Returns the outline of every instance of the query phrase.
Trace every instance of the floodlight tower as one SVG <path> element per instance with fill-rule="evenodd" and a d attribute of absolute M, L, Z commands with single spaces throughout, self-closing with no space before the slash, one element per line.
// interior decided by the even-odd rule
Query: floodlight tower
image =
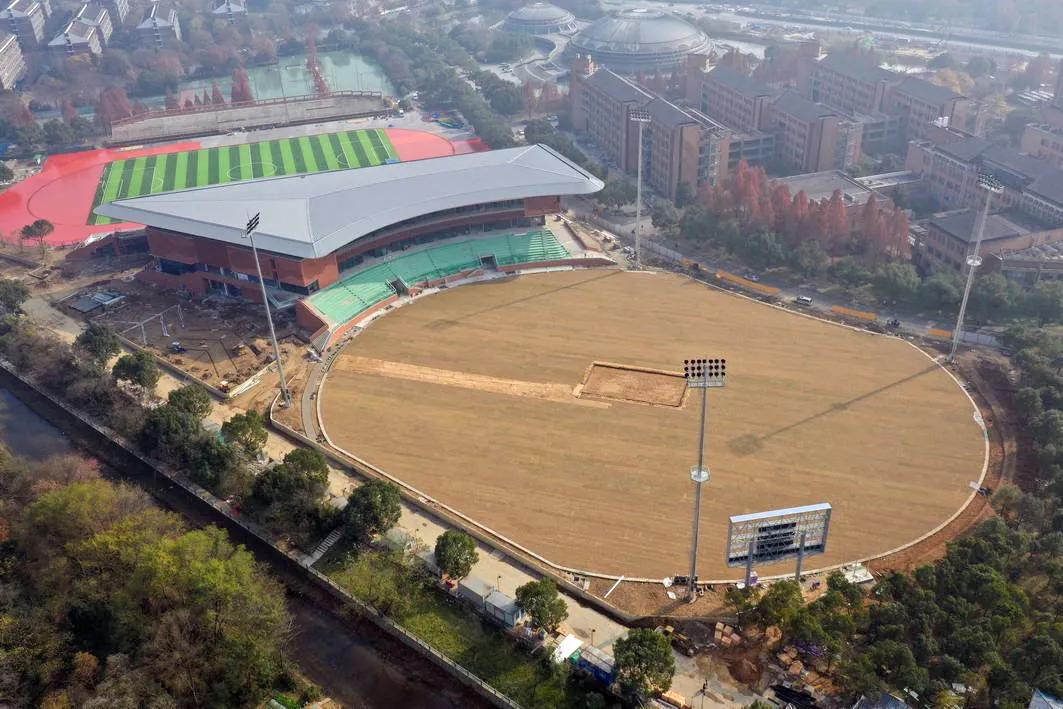
<path fill-rule="evenodd" d="M 258 227 L 261 213 L 257 213 L 248 219 L 245 230 L 245 236 L 251 244 L 266 315 L 273 347 L 277 364 L 283 403 L 285 407 L 291 407 L 292 399 L 285 378 L 279 344 L 276 336 L 267 294 L 257 250 L 253 237 L 253 233 Z"/>
<path fill-rule="evenodd" d="M 988 173 L 981 173 L 978 177 L 978 186 L 985 191 L 985 200 L 978 224 L 976 240 L 973 251 L 966 258 L 968 272 L 960 308 L 950 350 L 947 361 L 951 362 L 954 360 L 962 333 L 966 309 L 973 284 L 976 269 L 981 265 L 980 247 L 983 239 L 993 195 L 1003 192 L 1003 186 L 998 180 Z"/>
<path fill-rule="evenodd" d="M 689 582 L 689 591 L 691 602 L 696 598 L 697 563 L 699 539 L 701 497 L 702 484 L 709 481 L 710 475 L 709 468 L 704 464 L 707 405 L 707 389 L 712 388 L 721 388 L 725 385 L 726 367 L 726 359 L 719 359 L 696 358 L 684 360 L 684 375 L 688 389 L 701 389 L 701 407 L 697 465 L 690 470 L 690 476 L 695 485 L 695 501 L 693 521 L 693 533 Z"/>
<path fill-rule="evenodd" d="M 643 130 L 645 125 L 651 122 L 650 112 L 640 109 L 631 109 L 629 113 L 629 121 L 638 124 L 637 180 L 636 213 L 635 242 L 635 268 L 640 270 L 642 266 L 641 255 L 641 229 L 642 183 L 643 159 Z"/>

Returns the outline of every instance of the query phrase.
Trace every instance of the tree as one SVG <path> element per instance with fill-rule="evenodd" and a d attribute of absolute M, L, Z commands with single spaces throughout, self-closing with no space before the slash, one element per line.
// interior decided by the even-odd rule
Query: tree
<path fill-rule="evenodd" d="M 949 53 L 945 52 L 936 56 L 928 62 L 928 67 L 935 70 L 953 68 L 956 64 L 955 60 Z"/>
<path fill-rule="evenodd" d="M 448 576 L 455 579 L 466 577 L 479 558 L 473 538 L 465 532 L 458 530 L 447 530 L 437 538 L 435 546 L 435 555 L 436 563 L 440 570 Z"/>
<path fill-rule="evenodd" d="M 237 67 L 233 72 L 230 98 L 232 104 L 248 103 L 252 102 L 254 98 L 250 83 L 249 75 L 245 69 L 241 67 Z"/>
<path fill-rule="evenodd" d="M 913 300 L 920 286 L 920 281 L 917 273 L 911 264 L 898 262 L 891 262 L 885 264 L 876 270 L 873 281 L 876 289 L 885 297 L 893 301 L 908 303 Z"/>
<path fill-rule="evenodd" d="M 0 161 L 0 183 L 6 183 L 12 181 L 14 178 L 14 173 L 10 167 Z"/>
<path fill-rule="evenodd" d="M 556 585 L 552 579 L 545 577 L 538 580 L 527 582 L 516 589 L 516 605 L 528 614 L 536 625 L 553 633 L 557 628 L 568 616 L 567 605 L 559 595 Z"/>
<path fill-rule="evenodd" d="M 388 481 L 377 479 L 372 479 L 359 486 L 350 494 L 345 512 L 348 529 L 355 539 L 363 543 L 377 535 L 385 532 L 397 523 L 401 513 L 401 498 L 398 486 Z"/>
<path fill-rule="evenodd" d="M 665 200 L 660 200 L 654 207 L 651 214 L 652 225 L 667 235 L 673 235 L 678 227 L 681 216 L 680 212 L 672 203 Z"/>
<path fill-rule="evenodd" d="M 755 611 L 755 617 L 763 626 L 782 625 L 789 621 L 803 604 L 803 599 L 800 587 L 795 581 L 787 580 L 773 583 L 758 601 Z"/>
<path fill-rule="evenodd" d="M 22 281 L 6 278 L 0 278 L 0 306 L 5 314 L 13 314 L 19 312 L 22 304 L 29 298 L 30 294 L 29 288 Z"/>
<path fill-rule="evenodd" d="M 236 414 L 222 425 L 221 431 L 226 440 L 235 444 L 250 458 L 256 458 L 268 439 L 268 434 L 263 417 L 256 410 L 250 410 L 245 413 Z"/>
<path fill-rule="evenodd" d="M 651 629 L 639 628 L 629 632 L 627 636 L 616 641 L 613 652 L 618 680 L 626 692 L 648 694 L 656 690 L 666 691 L 670 688 L 675 670 L 675 663 L 669 641 L 665 636 Z"/>
<path fill-rule="evenodd" d="M 110 327 L 93 321 L 75 338 L 75 346 L 87 355 L 94 364 L 101 367 L 121 351 L 121 342 L 118 336 Z"/>
<path fill-rule="evenodd" d="M 188 384 L 169 392 L 167 399 L 170 406 L 189 414 L 200 420 L 206 417 L 212 409 L 212 398 L 205 388 L 196 384 Z"/>
<path fill-rule="evenodd" d="M 974 78 L 976 78 L 996 73 L 996 63 L 993 59 L 980 55 L 969 58 L 965 68 L 967 73 Z"/>
<path fill-rule="evenodd" d="M 75 136 L 73 132 L 68 124 L 60 120 L 54 119 L 46 122 L 43 127 L 45 142 L 51 146 L 64 146 L 73 145 Z"/>
<path fill-rule="evenodd" d="M 681 208 L 691 205 L 695 200 L 695 195 L 694 190 L 689 183 L 684 181 L 679 183 L 677 186 L 675 198 L 675 206 Z"/>
<path fill-rule="evenodd" d="M 143 450 L 159 455 L 177 465 L 185 465 L 192 459 L 194 450 L 201 442 L 203 431 L 200 421 L 193 415 L 167 404 L 156 408 L 148 412 L 138 436 L 138 440 Z"/>
<path fill-rule="evenodd" d="M 161 375 L 154 356 L 150 352 L 139 350 L 134 353 L 121 356 L 117 361 L 112 369 L 112 374 L 117 381 L 128 381 L 132 384 L 148 392 L 153 391 Z"/>
<path fill-rule="evenodd" d="M 605 206 L 616 208 L 633 202 L 636 197 L 636 185 L 626 178 L 620 178 L 618 179 L 606 179 L 604 188 L 595 195 L 596 201 Z"/>

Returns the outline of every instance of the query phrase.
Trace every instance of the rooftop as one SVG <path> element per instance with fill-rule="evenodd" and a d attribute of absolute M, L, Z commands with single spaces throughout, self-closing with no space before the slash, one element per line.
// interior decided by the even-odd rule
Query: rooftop
<path fill-rule="evenodd" d="M 1018 261 L 1063 262 L 1063 240 L 1040 244 L 1036 244 L 1024 249 L 1012 250 L 1003 250 L 997 256 L 1003 261 Z"/>
<path fill-rule="evenodd" d="M 1047 200 L 1063 206 L 1063 171 L 1057 170 L 1037 179 L 1027 187 L 1028 192 Z"/>
<path fill-rule="evenodd" d="M 836 72 L 858 80 L 871 83 L 894 80 L 898 75 L 880 67 L 872 61 L 865 58 L 848 53 L 836 53 L 828 55 L 821 60 L 819 64 Z"/>
<path fill-rule="evenodd" d="M 74 19 L 97 25 L 104 22 L 108 17 L 108 11 L 101 5 L 93 3 L 85 3 L 80 9 Z"/>
<path fill-rule="evenodd" d="M 773 89 L 760 83 L 740 72 L 727 66 L 718 66 L 706 74 L 708 78 L 731 88 L 748 97 L 772 96 L 778 93 Z"/>
<path fill-rule="evenodd" d="M 439 211 L 490 202 L 567 194 L 591 194 L 603 188 L 602 182 L 546 146 L 538 145 L 422 160 L 364 168 L 253 180 L 116 201 L 96 208 L 96 214 L 235 244 L 244 244 L 244 226 L 250 214 L 261 213 L 261 225 L 256 234 L 256 245 L 264 250 L 300 258 L 320 258 L 368 234 L 403 221 Z"/>
<path fill-rule="evenodd" d="M 709 39 L 701 30 L 675 15 L 660 10 L 641 8 L 627 8 L 600 18 L 581 30 L 571 41 L 573 49 L 592 53 L 599 52 L 646 56 L 663 55 L 678 52 L 696 52 L 709 47 Z"/>
<path fill-rule="evenodd" d="M 917 77 L 905 77 L 898 86 L 898 90 L 929 104 L 943 104 L 963 96 L 943 86 L 938 85 Z"/>
<path fill-rule="evenodd" d="M 700 123 L 698 119 L 690 114 L 685 110 L 663 98 L 657 97 L 644 107 L 650 114 L 653 125 L 661 125 L 673 128 L 688 124 Z"/>
<path fill-rule="evenodd" d="M 573 22 L 575 18 L 572 13 L 555 5 L 545 2 L 534 2 L 523 6 L 511 12 L 507 17 L 507 22 L 526 23 L 552 23 L 560 25 Z"/>
<path fill-rule="evenodd" d="M 75 19 L 66 25 L 62 31 L 54 38 L 47 43 L 49 47 L 66 46 L 68 43 L 76 45 L 89 43 L 91 37 L 97 30 L 97 25 L 85 20 Z"/>
<path fill-rule="evenodd" d="M 1041 230 L 1041 226 L 1026 219 L 1015 212 L 991 214 L 986 223 L 983 238 L 984 242 L 1024 235 Z M 969 209 L 932 218 L 930 224 L 949 235 L 971 245 L 977 240 L 976 225 L 978 217 L 977 210 Z"/>
<path fill-rule="evenodd" d="M 834 170 L 814 173 L 809 173 L 780 179 L 776 181 L 787 185 L 793 195 L 803 191 L 811 202 L 830 198 L 835 190 L 841 190 L 847 205 L 857 205 L 866 203 L 874 191 L 847 176 L 840 171 Z"/>
<path fill-rule="evenodd" d="M 22 16 L 42 9 L 38 0 L 12 0 L 3 11 L 0 11 L 0 16 Z"/>
<path fill-rule="evenodd" d="M 783 92 L 775 102 L 773 107 L 782 112 L 794 116 L 800 120 L 808 122 L 814 121 L 825 117 L 838 115 L 836 112 L 824 105 L 812 101 L 791 90 Z"/>
<path fill-rule="evenodd" d="M 644 103 L 652 100 L 653 96 L 647 91 L 606 68 L 600 68 L 586 79 L 588 83 L 618 101 Z"/>
<path fill-rule="evenodd" d="M 983 152 L 992 145 L 988 140 L 976 137 L 972 137 L 937 145 L 936 150 L 941 153 L 958 160 L 966 162 L 971 161 L 978 157 Z"/>

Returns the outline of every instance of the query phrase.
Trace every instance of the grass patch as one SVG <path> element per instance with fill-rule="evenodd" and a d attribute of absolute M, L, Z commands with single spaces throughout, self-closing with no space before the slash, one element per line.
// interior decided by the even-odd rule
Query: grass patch
<path fill-rule="evenodd" d="M 375 606 L 432 646 L 522 705 L 528 707 L 582 708 L 586 706 L 586 691 L 575 678 L 570 677 L 567 667 L 554 667 L 549 660 L 539 656 L 533 657 L 506 636 L 500 629 L 484 620 L 435 587 L 431 578 L 417 569 L 404 566 L 400 555 L 374 551 L 361 551 L 331 555 L 324 560 L 322 571 L 355 596 Z"/>

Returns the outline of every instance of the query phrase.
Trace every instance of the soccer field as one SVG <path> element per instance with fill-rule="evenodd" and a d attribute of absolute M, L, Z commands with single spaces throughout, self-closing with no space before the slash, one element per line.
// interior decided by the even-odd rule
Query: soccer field
<path fill-rule="evenodd" d="M 397 152 L 383 129 L 364 129 L 343 132 L 274 140 L 254 143 L 140 157 L 112 162 L 107 165 L 98 185 L 87 223 L 93 225 L 111 224 L 116 220 L 91 213 L 97 206 L 117 200 L 182 189 L 208 186 L 256 178 L 373 166 L 398 160 Z"/>

